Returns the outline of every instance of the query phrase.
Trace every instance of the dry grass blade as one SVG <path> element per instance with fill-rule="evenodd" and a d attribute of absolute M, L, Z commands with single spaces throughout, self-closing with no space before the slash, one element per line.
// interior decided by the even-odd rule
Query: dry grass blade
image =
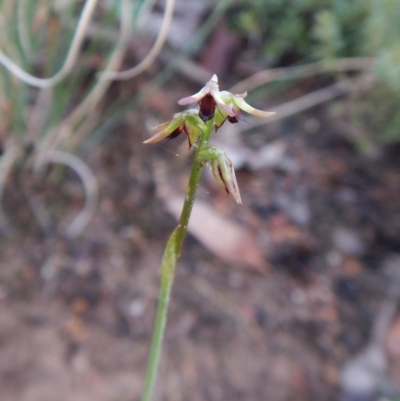
<path fill-rule="evenodd" d="M 320 74 L 370 70 L 373 66 L 375 59 L 373 58 L 348 58 L 317 62 L 305 65 L 289 67 L 269 69 L 261 71 L 235 84 L 230 90 L 233 93 L 242 93 L 251 90 L 268 83 L 280 80 L 287 80 L 304 78 Z"/>
<path fill-rule="evenodd" d="M 131 0 L 123 0 L 121 8 L 121 21 L 119 37 L 114 50 L 107 64 L 106 69 L 115 69 L 119 67 L 123 59 L 127 46 L 131 32 L 132 8 L 132 4 Z M 73 124 L 77 123 L 82 117 L 100 101 L 111 83 L 100 79 L 90 92 L 78 106 L 74 110 L 65 122 Z"/>
<path fill-rule="evenodd" d="M 372 74 L 366 73 L 361 79 L 349 79 L 341 81 L 322 89 L 313 92 L 289 102 L 271 109 L 277 113 L 275 115 L 267 119 L 248 118 L 247 120 L 248 124 L 241 129 L 242 132 L 248 131 L 257 127 L 291 116 L 308 109 L 347 94 L 359 91 L 363 91 L 371 87 L 376 82 Z"/>
<path fill-rule="evenodd" d="M 30 74 L 25 71 L 14 62 L 5 54 L 0 50 L 0 64 L 1 64 L 14 75 L 27 84 L 40 88 L 47 88 L 53 86 L 59 82 L 69 74 L 74 66 L 89 23 L 98 0 L 87 0 L 83 9 L 67 56 L 60 70 L 51 77 L 47 78 L 39 78 Z"/>
<path fill-rule="evenodd" d="M 30 129 L 27 131 L 27 135 L 33 144 L 40 140 L 40 136 L 44 131 L 45 125 L 50 113 L 52 105 L 54 101 L 53 92 L 53 88 L 47 88 L 45 89 L 40 89 L 36 99 L 35 105 L 32 108 L 32 110 L 27 118 L 27 126 Z"/>
<path fill-rule="evenodd" d="M 175 5 L 175 0 L 167 0 L 166 6 L 164 14 L 163 21 L 159 33 L 155 42 L 152 48 L 145 58 L 136 66 L 128 70 L 120 72 L 110 71 L 107 70 L 102 73 L 101 79 L 112 80 L 123 80 L 132 78 L 138 75 L 147 69 L 153 62 L 161 50 L 163 46 L 167 36 L 169 28 L 172 18 Z"/>
<path fill-rule="evenodd" d="M 57 147 L 61 142 L 65 143 L 72 139 L 69 145 L 69 149 L 72 149 L 79 145 L 87 136 L 90 133 L 93 126 L 93 116 L 96 105 L 100 102 L 112 81 L 98 80 L 89 93 L 84 98 L 63 121 L 54 128 L 48 135 L 43 144 L 43 148 Z M 121 10 L 121 22 L 118 40 L 107 64 L 107 68 L 118 68 L 121 63 L 126 50 L 131 31 L 132 2 L 129 0 L 123 0 Z M 79 125 L 80 123 L 80 129 L 75 131 L 73 139 L 71 127 Z"/>
<path fill-rule="evenodd" d="M 67 229 L 66 233 L 68 237 L 77 237 L 93 216 L 97 207 L 98 195 L 98 190 L 96 180 L 90 168 L 79 158 L 71 154 L 65 152 L 53 150 L 45 152 L 39 156 L 35 167 L 38 170 L 48 163 L 58 163 L 66 165 L 75 171 L 82 181 L 84 187 L 86 200 L 84 207 Z"/>
<path fill-rule="evenodd" d="M 17 9 L 17 30 L 21 47 L 24 53 L 25 57 L 30 61 L 33 57 L 33 53 L 32 46 L 30 40 L 30 36 L 27 24 L 26 23 L 26 10 L 28 3 L 26 0 L 18 0 Z"/>

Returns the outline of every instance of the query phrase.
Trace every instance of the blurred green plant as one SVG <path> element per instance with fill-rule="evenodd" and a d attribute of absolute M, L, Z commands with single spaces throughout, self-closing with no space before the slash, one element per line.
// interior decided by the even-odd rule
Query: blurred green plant
<path fill-rule="evenodd" d="M 238 1 L 237 19 L 230 23 L 232 27 L 245 34 L 252 41 L 252 45 L 259 45 L 262 57 L 271 66 L 284 63 L 285 58 L 298 61 L 313 61 L 332 58 L 354 57 L 375 55 L 377 50 L 397 44 L 398 29 L 399 4 L 397 0 L 301 0 L 297 1 L 287 0 L 254 0 L 246 1 Z"/>
<path fill-rule="evenodd" d="M 153 90 L 161 85 L 173 73 L 179 60 L 188 56 L 199 48 L 233 0 L 221 0 L 211 12 L 195 35 L 188 39 L 187 45 L 163 71 L 152 79 L 148 85 L 135 95 L 123 93 L 104 109 L 105 94 L 112 81 L 134 77 L 146 70 L 156 58 L 165 42 L 175 5 L 175 0 L 166 0 L 163 19 L 154 45 L 139 64 L 128 70 L 119 72 L 130 36 L 138 32 L 156 3 L 154 0 L 118 0 L 109 2 L 68 0 L 0 0 L 0 25 L 3 29 L 0 38 L 0 159 L 0 231 L 12 233 L 12 226 L 8 221 L 2 208 L 2 198 L 7 177 L 19 160 L 29 160 L 27 167 L 37 171 L 46 163 L 58 163 L 57 160 L 75 170 L 82 180 L 85 188 L 97 192 L 94 177 L 89 168 L 80 168 L 82 161 L 75 156 L 76 152 L 86 151 L 109 132 L 113 130 L 129 111 L 138 106 Z M 83 227 L 87 217 L 80 224 L 72 223 L 70 227 Z M 78 229 L 66 231 L 72 236 L 80 233 Z M 85 208 L 86 216 L 93 213 L 94 208 Z M 86 194 L 87 199 L 96 197 L 96 193 Z M 87 206 L 94 202 L 86 202 Z"/>
<path fill-rule="evenodd" d="M 85 208 L 71 224 L 67 230 L 67 235 L 77 236 L 94 213 L 97 195 L 97 189 L 93 173 L 74 153 L 85 143 L 101 119 L 104 96 L 112 81 L 120 78 L 121 73 L 133 77 L 146 70 L 154 60 L 164 43 L 174 8 L 175 0 L 167 0 L 164 16 L 156 42 L 145 58 L 135 68 L 116 74 L 122 63 L 132 31 L 152 4 L 151 0 L 122 0 L 99 4 L 99 0 L 88 0 L 81 2 L 74 0 L 0 0 L 0 24 L 2 31 L 0 39 L 0 145 L 2 152 L 0 159 L 0 223 L 10 231 L 11 227 L 1 207 L 3 193 L 7 176 L 19 159 L 29 162 L 24 164 L 36 173 L 47 163 L 63 164 L 74 170 L 82 180 L 86 196 Z M 113 103 L 118 104 L 118 98 Z"/>
<path fill-rule="evenodd" d="M 370 128 L 370 119 L 368 115 L 377 105 L 381 111 L 379 115 L 374 111 L 375 116 L 373 129 L 376 133 L 374 141 L 400 140 L 400 131 L 397 119 L 391 112 L 393 104 L 399 104 L 400 98 L 400 0 L 297 0 L 254 0 L 246 1 L 242 0 L 237 2 L 235 14 L 236 18 L 231 18 L 230 27 L 245 36 L 253 51 L 258 51 L 260 61 L 268 67 L 295 65 L 313 62 L 337 63 L 341 59 L 361 57 L 374 59 L 373 73 L 376 79 L 375 88 L 379 87 L 379 97 L 373 91 L 367 92 L 370 102 L 369 111 L 363 116 L 358 112 L 359 122 Z"/>
<path fill-rule="evenodd" d="M 369 12 L 364 25 L 365 39 L 364 43 L 365 51 L 377 56 L 377 72 L 386 82 L 390 86 L 397 91 L 400 89 L 400 26 L 400 2 L 397 0 L 368 0 Z"/>
<path fill-rule="evenodd" d="M 238 30 L 246 34 L 255 46 L 259 45 L 262 57 L 270 66 L 279 65 L 295 61 L 314 61 L 333 57 L 337 58 L 360 56 L 363 54 L 356 53 L 360 45 L 363 34 L 361 26 L 368 14 L 368 0 L 354 0 L 350 2 L 346 0 L 301 0 L 297 1 L 285 0 L 251 0 L 238 2 L 238 18 L 230 24 Z"/>

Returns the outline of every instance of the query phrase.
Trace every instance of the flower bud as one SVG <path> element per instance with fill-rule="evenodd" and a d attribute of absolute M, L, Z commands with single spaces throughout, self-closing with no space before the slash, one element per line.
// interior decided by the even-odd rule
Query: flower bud
<path fill-rule="evenodd" d="M 242 203 L 233 165 L 231 161 L 222 149 L 212 145 L 205 145 L 199 154 L 199 160 L 203 163 L 208 164 L 211 168 L 214 177 L 221 186 L 225 188 L 226 192 L 232 196 L 238 204 Z"/>

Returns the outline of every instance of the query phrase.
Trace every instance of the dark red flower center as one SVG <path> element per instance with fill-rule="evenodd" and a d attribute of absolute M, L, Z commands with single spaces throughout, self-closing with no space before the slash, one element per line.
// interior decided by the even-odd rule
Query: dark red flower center
<path fill-rule="evenodd" d="M 199 103 L 200 110 L 199 111 L 199 117 L 205 122 L 213 118 L 214 116 L 215 111 L 216 103 L 212 95 L 208 94 L 202 98 Z"/>

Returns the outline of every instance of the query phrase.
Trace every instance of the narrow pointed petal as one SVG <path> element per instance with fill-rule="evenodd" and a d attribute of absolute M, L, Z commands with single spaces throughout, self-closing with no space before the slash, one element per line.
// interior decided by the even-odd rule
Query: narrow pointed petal
<path fill-rule="evenodd" d="M 143 142 L 147 144 L 150 143 L 154 143 L 162 140 L 168 137 L 176 131 L 181 126 L 184 121 L 184 113 L 176 113 L 171 120 L 154 127 L 152 127 L 152 130 L 162 130 L 157 133 L 150 138 Z"/>
<path fill-rule="evenodd" d="M 158 142 L 166 138 L 172 133 L 166 130 L 162 130 L 151 137 L 142 143 L 149 144 Z"/>
<path fill-rule="evenodd" d="M 170 120 L 153 127 L 151 127 L 151 130 L 156 131 L 162 130 L 166 129 L 171 122 L 171 120 Z"/>
<path fill-rule="evenodd" d="M 269 117 L 275 114 L 275 112 L 264 111 L 257 109 L 254 108 L 244 101 L 241 97 L 235 96 L 234 97 L 234 102 L 237 107 L 238 107 L 242 110 L 248 113 L 258 117 Z"/>
<path fill-rule="evenodd" d="M 213 91 L 211 91 L 211 95 L 212 95 L 216 103 L 218 108 L 222 110 L 227 114 L 232 117 L 236 115 L 235 114 L 234 110 L 230 107 L 229 107 L 221 96 L 220 92 L 217 90 Z"/>
<path fill-rule="evenodd" d="M 207 87 L 208 86 L 204 87 L 197 93 L 191 96 L 182 98 L 183 99 L 178 100 L 178 104 L 181 105 L 189 105 L 197 103 L 205 96 L 210 92 L 209 88 Z"/>
<path fill-rule="evenodd" d="M 218 78 L 216 74 L 213 74 L 212 79 L 211 77 L 210 82 L 216 82 L 214 83 L 218 84 Z"/>
<path fill-rule="evenodd" d="M 232 179 L 230 183 L 229 191 L 232 197 L 233 197 L 237 204 L 242 204 L 241 196 L 240 193 L 236 178 L 234 169 L 232 169 Z"/>
<path fill-rule="evenodd" d="M 194 114 L 192 113 L 196 111 L 188 110 L 187 111 L 176 113 L 173 115 L 172 119 L 169 120 L 158 125 L 154 127 L 151 127 L 152 130 L 157 130 L 157 131 L 165 129 L 172 131 L 174 130 L 181 125 L 184 120 L 185 116 L 189 114 Z"/>

